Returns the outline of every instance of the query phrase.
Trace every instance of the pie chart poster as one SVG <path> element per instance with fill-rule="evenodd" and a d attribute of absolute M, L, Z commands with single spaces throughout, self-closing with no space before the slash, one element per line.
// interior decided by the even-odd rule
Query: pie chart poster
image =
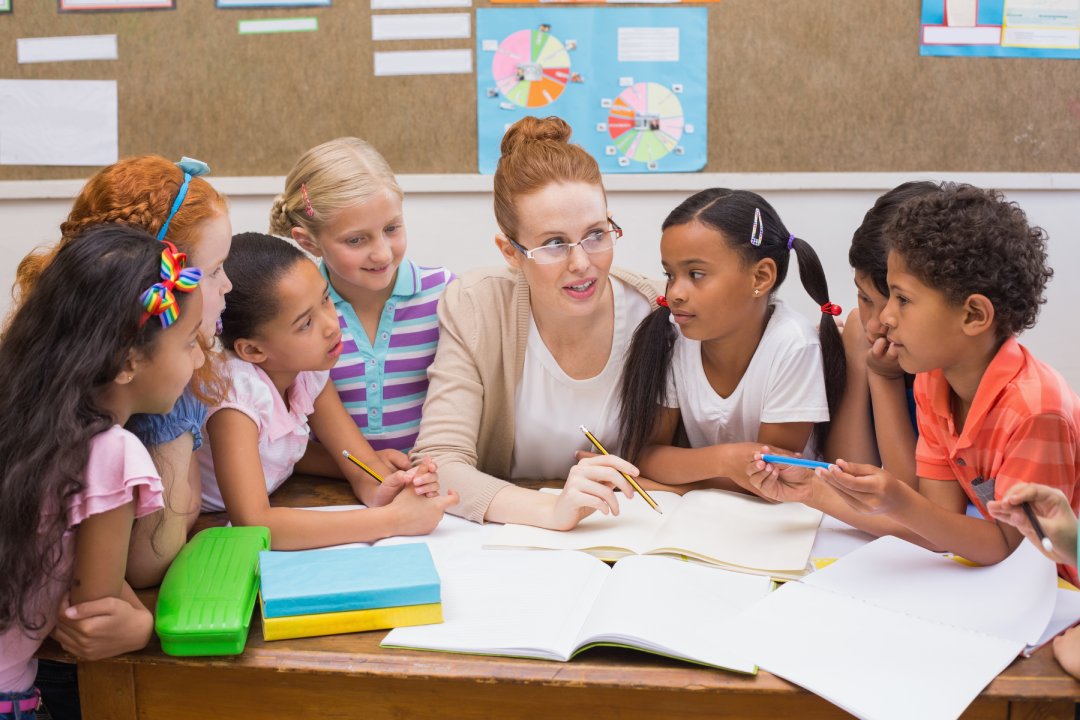
<path fill-rule="evenodd" d="M 603 173 L 685 172 L 702 170 L 707 160 L 707 9 L 679 7 L 645 8 L 551 8 L 477 9 L 477 82 L 479 171 L 490 174 L 496 169 L 502 137 L 508 127 L 524 116 L 560 116 L 573 127 L 572 140 L 587 149 L 597 160 Z"/>

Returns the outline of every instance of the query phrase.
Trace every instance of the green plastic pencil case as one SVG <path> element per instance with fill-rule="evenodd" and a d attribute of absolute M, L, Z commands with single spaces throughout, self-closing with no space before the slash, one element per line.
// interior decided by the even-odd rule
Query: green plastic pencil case
<path fill-rule="evenodd" d="M 168 570 L 161 585 L 156 606 L 155 629 L 165 653 L 176 656 L 234 655 L 243 653 L 259 586 L 259 552 L 270 548 L 270 530 L 264 527 L 216 527 L 201 531 L 184 546 Z"/>

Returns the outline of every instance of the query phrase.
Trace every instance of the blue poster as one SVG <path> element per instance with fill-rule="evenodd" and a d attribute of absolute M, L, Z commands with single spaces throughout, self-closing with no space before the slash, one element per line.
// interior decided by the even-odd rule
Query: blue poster
<path fill-rule="evenodd" d="M 587 149 L 597 160 L 603 173 L 685 172 L 702 170 L 707 160 L 707 10 L 703 8 L 545 8 L 477 9 L 477 80 L 479 172 L 493 174 L 499 157 L 501 138 L 507 128 L 523 116 L 560 116 L 573 127 L 572 140 Z"/>
<path fill-rule="evenodd" d="M 924 56 L 951 56 L 1080 59 L 1080 3 L 1056 0 L 923 0 L 920 33 L 920 54 Z"/>

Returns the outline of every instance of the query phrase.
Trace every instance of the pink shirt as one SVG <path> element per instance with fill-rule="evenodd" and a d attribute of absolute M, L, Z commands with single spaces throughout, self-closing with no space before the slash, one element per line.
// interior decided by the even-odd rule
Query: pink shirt
<path fill-rule="evenodd" d="M 134 502 L 135 517 L 141 517 L 164 507 L 161 481 L 147 451 L 134 435 L 117 425 L 93 437 L 90 442 L 90 454 L 84 477 L 85 488 L 69 500 L 67 508 L 68 531 L 63 536 L 60 562 L 42 588 L 40 602 L 36 604 L 46 622 L 43 628 L 29 635 L 18 627 L 12 627 L 0 635 L 0 692 L 20 692 L 30 688 L 36 675 L 37 663 L 33 656 L 43 640 L 55 625 L 55 616 L 61 597 L 69 587 L 75 546 L 75 528 L 87 518 Z"/>
<path fill-rule="evenodd" d="M 299 373 L 286 392 L 288 406 L 265 372 L 257 366 L 232 356 L 226 363 L 224 373 L 230 380 L 230 387 L 223 403 L 209 409 L 208 417 L 225 408 L 239 410 L 254 422 L 258 430 L 258 446 L 264 479 L 268 495 L 278 488 L 292 473 L 293 467 L 305 452 L 310 432 L 307 416 L 312 413 L 315 400 L 326 384 L 330 373 L 323 371 L 307 371 Z M 204 443 L 197 453 L 202 475 L 202 511 L 221 511 L 225 509 L 216 477 L 210 443 Z"/>

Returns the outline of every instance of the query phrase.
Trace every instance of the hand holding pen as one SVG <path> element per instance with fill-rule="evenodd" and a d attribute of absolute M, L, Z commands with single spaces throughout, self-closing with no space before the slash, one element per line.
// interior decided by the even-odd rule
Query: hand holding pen
<path fill-rule="evenodd" d="M 1075 566 L 1077 562 L 1077 520 L 1068 498 L 1061 490 L 1044 485 L 1027 483 L 1020 483 L 1008 489 L 1001 499 L 987 502 L 987 510 L 994 519 L 1015 527 L 1048 557 L 1057 562 Z"/>
<path fill-rule="evenodd" d="M 395 487 L 399 490 L 406 485 L 412 485 L 415 489 L 415 494 L 427 497 L 436 497 L 439 492 L 437 467 L 432 459 L 425 457 L 415 466 L 406 470 L 397 470 L 385 479 L 366 463 L 361 460 L 347 450 L 343 450 L 342 455 L 375 481 L 381 486 L 386 485 Z M 397 492 L 390 492 L 387 501 L 391 499 Z"/>
<path fill-rule="evenodd" d="M 620 471 L 620 473 L 624 478 L 643 499 L 649 504 L 652 509 L 661 514 L 662 511 L 653 499 L 638 483 L 630 474 Z M 608 452 L 594 435 L 583 425 L 580 428 L 588 440 L 602 456 L 609 456 Z"/>

